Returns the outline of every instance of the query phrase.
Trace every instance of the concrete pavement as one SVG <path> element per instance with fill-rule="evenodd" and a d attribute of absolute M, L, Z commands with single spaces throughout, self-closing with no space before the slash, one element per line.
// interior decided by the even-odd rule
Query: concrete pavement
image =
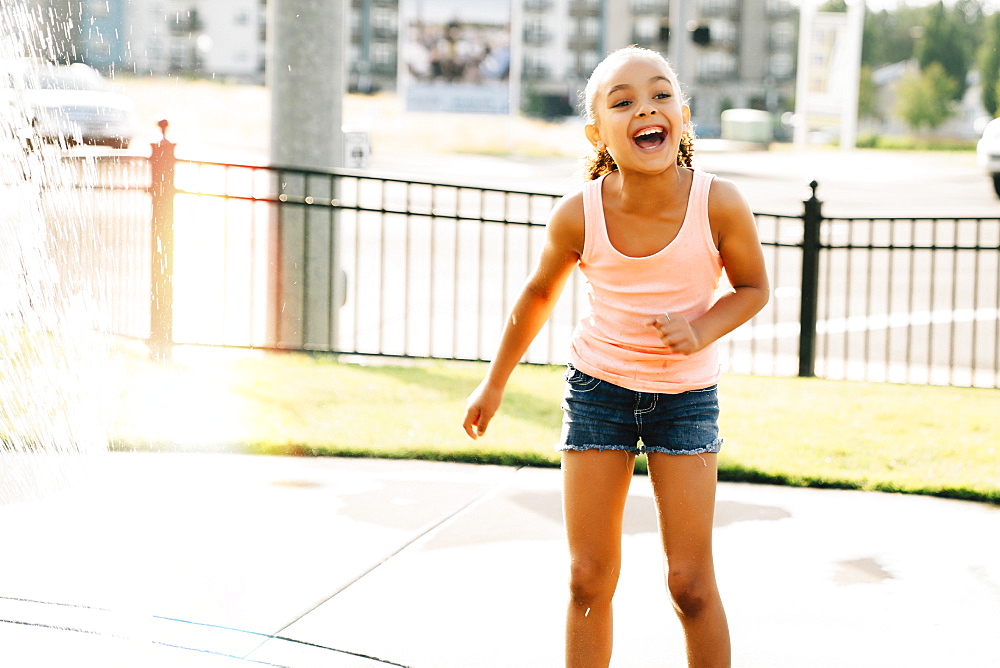
<path fill-rule="evenodd" d="M 115 453 L 71 463 L 74 483 L 34 500 L 11 501 L 0 507 L 0 664 L 7 666 L 286 666 L 545 667 L 561 665 L 566 558 L 561 521 L 559 471 L 421 462 L 257 457 L 237 454 Z M 842 666 L 985 667 L 1000 665 L 1000 507 L 922 497 L 728 484 L 719 487 L 716 528 L 717 569 L 733 633 L 734 665 L 774 668 Z M 634 479 L 625 522 L 623 573 L 617 596 L 615 667 L 684 666 L 680 632 L 663 590 L 651 488 L 646 477 Z"/>

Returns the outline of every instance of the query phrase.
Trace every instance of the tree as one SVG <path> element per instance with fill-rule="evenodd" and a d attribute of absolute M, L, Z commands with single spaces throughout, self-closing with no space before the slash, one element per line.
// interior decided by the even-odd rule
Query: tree
<path fill-rule="evenodd" d="M 998 98 L 998 84 L 1000 84 L 1000 11 L 990 16 L 986 23 L 984 41 L 980 51 L 978 63 L 982 86 L 981 99 L 984 107 L 991 116 L 997 116 L 1000 105 Z"/>
<path fill-rule="evenodd" d="M 967 86 L 966 81 L 974 53 L 972 36 L 965 19 L 967 8 L 948 12 L 942 0 L 929 8 L 928 18 L 922 38 L 918 41 L 915 55 L 922 71 L 926 72 L 933 63 L 939 63 L 945 72 L 957 85 L 953 90 L 952 100 L 959 100 L 964 94 Z"/>
<path fill-rule="evenodd" d="M 915 44 L 914 39 L 915 30 L 921 29 L 925 22 L 926 8 L 902 5 L 893 11 L 884 10 L 866 12 L 865 18 L 862 51 L 862 63 L 870 66 L 874 69 L 884 65 L 908 60 L 913 56 Z"/>
<path fill-rule="evenodd" d="M 955 92 L 960 85 L 950 76 L 939 62 L 932 62 L 924 71 L 909 73 L 900 80 L 897 92 L 897 112 L 913 130 L 919 131 L 923 128 L 932 129 L 938 127 L 953 114 Z"/>

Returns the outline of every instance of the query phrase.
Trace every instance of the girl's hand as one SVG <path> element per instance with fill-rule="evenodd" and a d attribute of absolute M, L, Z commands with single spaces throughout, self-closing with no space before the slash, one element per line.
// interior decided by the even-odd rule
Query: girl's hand
<path fill-rule="evenodd" d="M 650 323 L 656 330 L 667 351 L 674 354 L 689 355 L 698 351 L 702 347 L 696 332 L 689 321 L 682 315 L 678 313 L 669 313 L 658 317 Z"/>
<path fill-rule="evenodd" d="M 491 384 L 484 380 L 469 397 L 467 401 L 467 412 L 463 423 L 463 427 L 470 438 L 476 439 L 484 435 L 489 423 L 499 408 L 502 400 L 503 390 L 494 388 Z"/>

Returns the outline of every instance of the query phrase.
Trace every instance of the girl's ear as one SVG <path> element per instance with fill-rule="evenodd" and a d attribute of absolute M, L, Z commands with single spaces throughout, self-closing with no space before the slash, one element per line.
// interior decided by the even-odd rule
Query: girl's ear
<path fill-rule="evenodd" d="M 682 107 L 682 113 L 684 121 L 685 126 L 689 125 L 691 121 L 691 111 L 689 106 L 685 104 Z"/>
<path fill-rule="evenodd" d="M 606 147 L 600 139 L 600 134 L 596 125 L 590 124 L 585 125 L 585 133 L 588 140 L 596 150 L 601 151 Z"/>

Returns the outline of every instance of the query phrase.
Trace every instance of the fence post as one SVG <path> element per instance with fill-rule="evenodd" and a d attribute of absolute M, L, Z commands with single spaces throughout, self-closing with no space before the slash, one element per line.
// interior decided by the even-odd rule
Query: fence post
<path fill-rule="evenodd" d="M 819 184 L 814 179 L 809 185 L 812 192 L 811 197 L 804 202 L 803 224 L 802 263 L 800 311 L 799 362 L 798 376 L 803 377 L 813 377 L 815 373 L 816 343 L 816 331 L 818 308 L 820 235 L 822 219 L 822 202 L 817 198 L 816 191 Z"/>
<path fill-rule="evenodd" d="M 152 205 L 151 236 L 150 336 L 148 344 L 151 358 L 165 362 L 170 359 L 173 340 L 173 286 L 174 248 L 175 144 L 166 139 L 166 131 L 169 124 L 165 119 L 158 122 L 163 138 L 159 141 L 151 144 L 151 154 L 149 160 L 151 178 L 150 189 Z"/>

